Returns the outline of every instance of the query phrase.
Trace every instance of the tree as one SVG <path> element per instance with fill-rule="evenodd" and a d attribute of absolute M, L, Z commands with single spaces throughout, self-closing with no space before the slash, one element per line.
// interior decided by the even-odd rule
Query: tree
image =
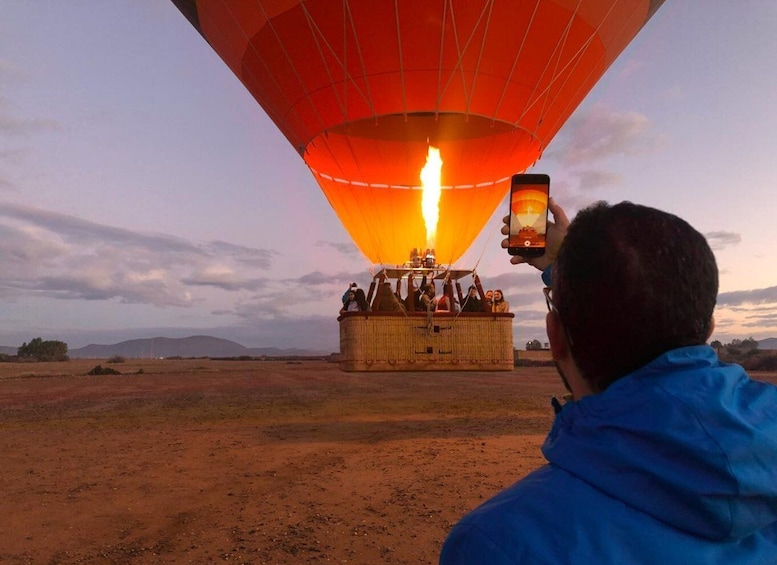
<path fill-rule="evenodd" d="M 70 359 L 67 355 L 68 347 L 66 343 L 53 340 L 44 342 L 40 336 L 31 340 L 29 344 L 25 343 L 18 349 L 17 354 L 20 358 L 34 359 L 38 361 L 66 361 Z"/>
<path fill-rule="evenodd" d="M 534 339 L 528 342 L 527 341 L 526 348 L 528 350 L 541 350 L 542 346 L 541 342 L 537 339 Z"/>

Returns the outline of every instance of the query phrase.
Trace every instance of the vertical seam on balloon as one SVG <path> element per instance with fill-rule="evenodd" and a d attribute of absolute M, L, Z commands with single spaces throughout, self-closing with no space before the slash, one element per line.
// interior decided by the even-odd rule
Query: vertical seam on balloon
<path fill-rule="evenodd" d="M 479 71 L 485 46 L 491 19 L 493 12 L 494 0 L 491 0 L 488 5 L 488 14 L 484 25 L 483 36 L 481 41 L 480 52 L 479 52 L 472 83 L 471 97 L 470 102 L 473 97 L 474 99 L 474 94 L 476 87 L 477 78 L 479 75 Z M 470 112 L 470 107 L 468 102 L 467 109 L 467 116 Z M 474 28 L 473 33 L 474 35 Z"/>
<path fill-rule="evenodd" d="M 371 93 L 369 76 L 367 72 L 359 41 L 355 40 L 355 47 L 364 78 L 366 92 L 362 92 L 355 80 L 351 77 L 350 79 L 354 87 L 362 96 L 368 105 L 373 116 L 377 115 Z M 357 32 L 355 26 L 355 22 L 351 12 L 349 0 L 344 0 L 345 9 L 347 12 L 348 17 L 347 18 L 350 23 L 350 28 L 354 38 L 357 39 Z"/>
<path fill-rule="evenodd" d="M 328 64 L 322 48 L 322 42 L 328 49 L 328 50 L 338 62 L 345 73 L 347 73 L 342 61 L 337 57 L 336 52 L 329 43 L 324 35 L 316 24 L 314 19 L 303 3 L 300 6 L 303 12 L 307 24 L 318 51 L 322 66 L 327 74 L 332 92 L 340 109 L 341 115 L 347 118 L 346 105 L 340 94 L 335 86 L 335 80 L 332 72 Z M 344 88 L 344 91 L 348 89 Z"/>
<path fill-rule="evenodd" d="M 443 3 L 443 7 L 442 22 L 440 34 L 439 51 L 438 67 L 437 88 L 435 106 L 435 117 L 439 117 L 440 105 L 442 98 L 442 68 L 443 60 L 444 42 L 449 0 L 445 0 Z"/>
<path fill-rule="evenodd" d="M 585 49 L 589 47 L 595 36 L 604 23 L 611 14 L 614 8 L 615 4 L 614 3 L 608 13 L 596 29 L 583 48 L 579 50 L 575 57 L 577 57 L 577 65 L 582 59 L 582 53 Z M 620 36 L 623 32 L 634 17 L 636 17 L 636 11 L 632 11 L 631 16 L 628 21 L 621 26 L 619 33 Z M 598 61 L 606 60 L 607 54 L 606 49 Z M 583 81 L 578 88 L 578 92 L 583 89 L 583 85 L 587 83 Z M 588 72 L 589 78 L 593 73 L 594 66 Z M 573 98 L 569 98 L 570 104 L 573 103 Z M 553 128 L 549 128 L 549 131 L 553 131 L 555 127 L 555 123 Z M 607 69 L 605 68 L 602 74 Z M 647 21 L 646 19 L 642 25 Z"/>
<path fill-rule="evenodd" d="M 395 16 L 395 22 L 396 28 L 399 69 L 401 84 L 402 104 L 403 114 L 407 120 L 407 102 L 404 67 L 402 44 L 400 26 L 400 20 L 398 6 L 398 0 L 394 0 Z"/>
<path fill-rule="evenodd" d="M 557 46 L 555 60 L 548 87 L 545 92 L 538 96 L 538 99 L 542 99 L 542 106 L 540 109 L 537 123 L 534 126 L 534 135 L 538 138 L 537 133 L 543 121 L 548 108 L 551 94 L 551 87 L 555 82 L 560 73 L 559 69 L 559 65 L 561 65 L 563 52 L 569 38 L 569 35 L 576 17 L 577 17 L 582 0 L 579 0 L 574 10 Z M 583 49 L 581 49 L 575 55 L 570 58 L 570 61 L 575 60 L 579 63 L 582 57 Z M 557 90 L 554 100 L 558 97 L 559 93 L 563 88 L 563 83 Z M 593 35 L 583 44 L 587 46 L 590 45 Z M 564 70 L 568 65 L 564 65 Z M 573 68 L 577 66 L 576 63 Z"/>
<path fill-rule="evenodd" d="M 538 93 L 538 88 L 541 80 L 545 75 L 549 68 L 555 54 L 558 53 L 558 58 L 561 58 L 561 49 L 559 48 L 562 41 L 559 41 L 548 59 L 535 84 L 530 95 L 526 98 L 526 103 L 522 111 L 517 120 L 516 125 L 521 122 L 530 109 L 534 107 L 536 103 L 542 99 L 543 95 L 547 92 L 554 81 L 554 75 L 551 74 L 549 85 L 544 89 Z M 562 33 L 562 38 L 567 37 L 582 0 L 578 0 L 576 7 L 569 20 L 565 29 Z M 527 130 L 533 138 L 537 138 L 536 124 L 533 130 Z M 539 124 L 542 120 L 542 111 L 540 111 Z"/>
<path fill-rule="evenodd" d="M 592 34 L 580 49 L 570 58 L 570 62 L 575 61 L 572 70 L 576 69 L 582 60 L 584 52 L 591 46 L 594 39 L 604 23 L 609 18 L 618 2 L 616 1 L 611 5 L 609 10 Z M 557 90 L 556 96 L 554 97 L 553 102 L 557 99 L 571 76 L 571 72 L 567 74 L 567 79 L 560 86 Z M 558 74 L 555 74 L 552 80 L 552 83 L 556 81 Z M 549 101 L 549 97 L 546 97 L 546 104 L 543 109 L 547 106 L 547 102 Z M 541 114 L 541 120 L 544 119 L 544 110 Z M 566 65 L 564 69 L 565 70 L 570 65 Z M 576 11 L 573 17 L 577 14 L 577 9 Z M 589 77 L 591 72 L 589 71 Z M 578 86 L 578 92 L 580 89 Z M 539 128 L 539 122 L 537 127 Z"/>
<path fill-rule="evenodd" d="M 345 121 L 348 122 L 350 121 L 348 110 L 348 94 L 349 76 L 347 58 L 348 49 L 347 26 L 347 21 L 348 17 L 347 12 L 348 0 L 342 0 L 343 20 L 343 29 L 342 60 L 343 82 L 343 90 Z"/>
<path fill-rule="evenodd" d="M 467 89 L 466 76 L 464 71 L 464 67 L 462 63 L 463 53 L 467 51 L 474 35 L 474 31 L 480 24 L 483 18 L 485 11 L 485 7 L 481 11 L 480 15 L 471 32 L 463 48 L 460 46 L 458 30 L 455 21 L 455 13 L 451 4 L 451 20 L 455 43 L 456 47 L 457 61 L 445 86 L 440 94 L 441 99 L 445 90 L 447 90 L 453 79 L 457 74 L 461 77 L 466 109 L 465 115 L 469 116 L 471 96 Z"/>
<path fill-rule="evenodd" d="M 498 103 L 491 119 L 496 122 L 499 111 L 504 100 L 519 60 L 523 51 L 529 31 L 539 8 L 540 0 L 537 0 L 529 22 L 526 28 L 517 53 L 514 60 Z"/>
<path fill-rule="evenodd" d="M 348 70 L 346 57 L 347 53 L 347 36 L 346 32 L 348 28 L 346 22 L 350 21 L 350 28 L 355 38 L 357 34 L 348 1 L 343 0 L 343 17 L 344 25 L 342 58 L 318 26 L 309 11 L 303 7 L 304 13 L 312 36 L 315 42 L 324 67 L 328 75 L 332 90 L 336 97 L 340 110 L 345 122 L 349 122 L 347 98 L 348 84 L 352 85 L 369 106 L 374 116 L 375 111 L 369 88 L 366 69 L 358 41 L 355 42 L 360 64 L 365 77 L 366 94 L 360 87 Z M 322 44 L 337 63 L 343 72 L 343 99 L 338 95 L 333 74 L 325 59 Z"/>
<path fill-rule="evenodd" d="M 231 16 L 237 30 L 239 30 L 246 42 L 246 49 L 251 48 L 257 58 L 265 67 L 265 69 L 269 71 L 263 59 L 255 49 L 245 31 L 236 17 L 224 0 L 222 0 L 222 4 L 226 12 Z M 281 121 L 282 115 L 275 111 L 270 112 L 266 108 L 265 111 L 276 123 Z M 211 20 L 211 29 L 218 30 L 223 38 L 229 37 L 223 30 L 214 24 Z M 281 86 L 272 74 L 267 72 L 279 92 L 283 92 Z M 245 74 L 249 76 L 253 82 L 258 84 L 258 80 L 245 65 Z M 233 71 L 243 84 L 247 87 L 243 78 L 243 73 L 238 69 L 233 69 Z M 206 39 L 213 48 L 212 41 Z M 228 42 L 227 38 L 222 40 Z"/>
<path fill-rule="evenodd" d="M 292 70 L 299 83 L 303 83 L 299 74 L 292 61 L 275 28 L 272 24 L 272 22 L 262 4 L 258 2 L 258 5 L 262 12 L 266 20 L 266 24 L 272 32 L 278 44 L 286 59 L 287 63 Z M 311 108 L 312 111 L 318 120 L 321 129 L 325 129 L 325 123 L 316 106 L 315 105 L 307 94 L 304 98 Z M 250 41 L 248 41 L 249 46 L 253 49 L 256 55 L 259 60 L 264 60 L 255 49 Z M 305 140 L 306 145 L 309 140 Z"/>

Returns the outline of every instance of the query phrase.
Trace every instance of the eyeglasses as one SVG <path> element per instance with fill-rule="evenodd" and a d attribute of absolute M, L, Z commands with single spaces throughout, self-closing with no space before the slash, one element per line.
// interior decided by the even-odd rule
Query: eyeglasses
<path fill-rule="evenodd" d="M 555 313 L 561 323 L 565 336 L 570 347 L 573 347 L 573 341 L 567 330 L 566 326 L 561 318 L 561 314 L 558 309 L 555 305 L 551 297 L 552 290 L 550 286 L 543 288 L 543 292 L 548 310 L 550 312 Z"/>
<path fill-rule="evenodd" d="M 550 312 L 554 312 L 552 311 L 558 312 L 551 298 L 550 294 L 552 289 L 549 287 L 544 287 L 543 292 L 548 310 Z"/>

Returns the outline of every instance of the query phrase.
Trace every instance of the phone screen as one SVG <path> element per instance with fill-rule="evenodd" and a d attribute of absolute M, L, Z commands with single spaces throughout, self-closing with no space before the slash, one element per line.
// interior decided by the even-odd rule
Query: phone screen
<path fill-rule="evenodd" d="M 541 256 L 545 251 L 549 190 L 549 175 L 537 174 L 513 175 L 510 196 L 510 202 L 508 252 L 513 255 L 532 256 Z"/>

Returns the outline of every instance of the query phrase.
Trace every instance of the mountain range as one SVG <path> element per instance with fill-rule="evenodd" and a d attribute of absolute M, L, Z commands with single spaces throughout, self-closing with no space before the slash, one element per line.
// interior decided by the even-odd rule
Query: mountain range
<path fill-rule="evenodd" d="M 185 338 L 170 338 L 160 337 L 130 340 L 110 345 L 91 344 L 81 348 L 68 349 L 68 357 L 73 358 L 93 358 L 100 359 L 121 356 L 127 358 L 158 358 L 181 357 L 187 358 L 206 357 L 309 357 L 328 356 L 331 352 L 300 349 L 282 349 L 270 347 L 264 348 L 248 348 L 234 341 L 208 336 L 193 336 Z M 0 354 L 16 355 L 18 347 L 0 346 Z"/>
<path fill-rule="evenodd" d="M 110 345 L 91 344 L 81 348 L 69 349 L 67 354 L 72 358 L 86 358 L 105 359 L 116 356 L 122 356 L 127 358 L 178 357 L 190 358 L 203 357 L 238 357 L 242 356 L 255 357 L 312 357 L 329 356 L 331 352 L 293 348 L 285 349 L 271 347 L 263 348 L 250 348 L 233 341 L 209 336 L 192 336 L 185 338 L 170 338 L 160 337 L 130 340 Z M 777 338 L 768 338 L 758 341 L 759 350 L 777 350 Z M 16 355 L 19 347 L 0 346 L 0 354 Z"/>

